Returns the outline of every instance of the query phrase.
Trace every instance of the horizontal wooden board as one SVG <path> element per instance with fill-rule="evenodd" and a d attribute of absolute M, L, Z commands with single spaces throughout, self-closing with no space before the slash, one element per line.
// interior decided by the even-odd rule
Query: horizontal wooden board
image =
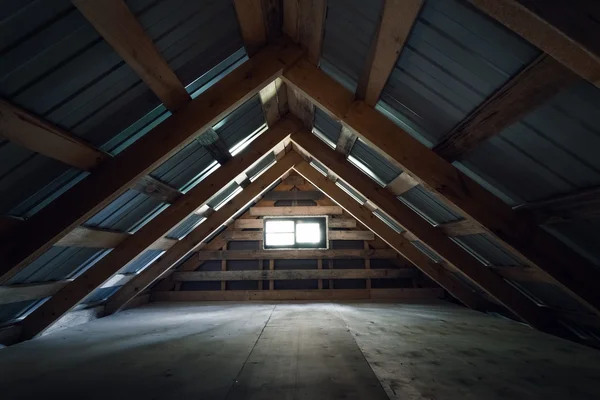
<path fill-rule="evenodd" d="M 374 234 L 370 231 L 338 231 L 332 230 L 328 232 L 328 240 L 368 240 L 366 241 L 374 240 Z M 254 241 L 263 240 L 263 231 L 229 231 L 224 234 L 224 238 L 229 241 Z"/>
<path fill-rule="evenodd" d="M 249 216 L 301 216 L 324 215 L 340 215 L 343 213 L 341 207 L 335 206 L 294 206 L 290 207 L 254 207 L 250 208 Z"/>
<path fill-rule="evenodd" d="M 382 279 L 405 278 L 411 278 L 415 276 L 417 271 L 416 269 L 314 269 L 310 270 L 259 270 L 237 271 L 206 271 L 184 272 L 174 272 L 171 276 L 174 281 L 216 281 L 269 280 L 293 280 L 316 279 Z"/>
<path fill-rule="evenodd" d="M 264 223 L 264 219 L 239 219 L 235 221 L 235 229 L 263 229 Z M 328 228 L 346 228 L 351 229 L 357 227 L 356 220 L 348 218 L 328 218 Z"/>
<path fill-rule="evenodd" d="M 250 260 L 273 259 L 316 259 L 321 258 L 325 259 L 346 258 L 392 259 L 397 257 L 397 252 L 391 249 L 371 250 L 340 249 L 326 250 L 300 249 L 302 250 L 236 250 L 214 251 L 199 251 L 198 256 L 200 260 Z"/>
<path fill-rule="evenodd" d="M 403 289 L 346 289 L 324 290 L 275 290 L 253 291 L 180 291 L 156 292 L 152 294 L 151 299 L 155 302 L 163 302 L 176 301 L 180 302 L 193 301 L 236 301 L 257 300 L 261 301 L 276 300 L 343 300 L 366 299 L 428 299 L 439 298 L 444 295 L 444 290 L 440 288 L 405 288 Z"/>

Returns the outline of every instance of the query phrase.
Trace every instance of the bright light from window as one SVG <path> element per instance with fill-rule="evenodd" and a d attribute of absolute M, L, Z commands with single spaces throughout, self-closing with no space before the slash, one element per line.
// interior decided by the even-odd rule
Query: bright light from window
<path fill-rule="evenodd" d="M 265 220 L 265 244 L 268 246 L 294 246 L 294 221 L 288 220 Z"/>
<path fill-rule="evenodd" d="M 296 226 L 296 243 L 319 243 L 321 240 L 320 224 L 316 223 L 298 223 Z"/>
<path fill-rule="evenodd" d="M 295 242 L 294 241 L 294 233 L 266 233 L 265 244 L 268 246 L 293 246 Z"/>
<path fill-rule="evenodd" d="M 266 233 L 283 233 L 281 232 L 290 233 L 294 233 L 294 221 L 288 220 L 266 220 L 265 225 L 266 223 L 265 229 Z"/>

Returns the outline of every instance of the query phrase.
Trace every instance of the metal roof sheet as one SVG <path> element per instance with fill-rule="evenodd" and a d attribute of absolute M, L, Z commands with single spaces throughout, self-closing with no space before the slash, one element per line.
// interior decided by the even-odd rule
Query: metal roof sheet
<path fill-rule="evenodd" d="M 180 190 L 186 187 L 191 182 L 202 176 L 211 169 L 216 161 L 198 141 L 193 141 L 166 161 L 153 171 L 150 175 Z"/>
<path fill-rule="evenodd" d="M 223 204 L 232 196 L 242 188 L 234 181 L 226 186 L 208 200 L 206 204 L 213 208 L 217 207 Z"/>
<path fill-rule="evenodd" d="M 554 308 L 568 310 L 579 311 L 583 313 L 587 313 L 588 309 L 571 296 L 557 286 L 541 282 L 519 282 L 509 281 L 509 282 L 534 299 L 537 303 Z"/>
<path fill-rule="evenodd" d="M 367 199 L 359 193 L 352 187 L 341 180 L 338 180 L 334 183 L 338 186 L 354 199 L 362 205 L 366 203 Z"/>
<path fill-rule="evenodd" d="M 197 214 L 192 214 L 175 227 L 172 231 L 170 231 L 167 237 L 175 239 L 181 239 L 189 233 L 196 227 L 206 219 L 205 217 Z"/>
<path fill-rule="evenodd" d="M 542 227 L 570 247 L 589 260 L 595 265 L 600 268 L 600 218 L 595 218 L 591 219 L 570 221 L 551 225 L 543 225 Z"/>
<path fill-rule="evenodd" d="M 408 40 L 384 89 L 380 105 L 388 116 L 429 147 L 435 143 L 512 76 L 539 54 L 538 50 L 500 24 L 476 10 L 463 0 L 427 0 L 412 30 Z"/>
<path fill-rule="evenodd" d="M 133 232 L 140 227 L 140 224 L 149 217 L 153 217 L 158 212 L 165 208 L 166 204 L 155 198 L 131 189 L 129 189 L 102 210 L 85 222 L 85 226 L 116 230 L 126 232 Z"/>
<path fill-rule="evenodd" d="M 85 305 L 102 303 L 119 290 L 122 286 L 113 286 L 115 287 L 98 288 L 94 290 L 79 303 Z"/>
<path fill-rule="evenodd" d="M 389 183 L 400 174 L 402 170 L 389 162 L 380 154 L 369 146 L 359 138 L 355 142 L 349 154 L 350 161 L 354 161 L 350 158 L 354 158 L 360 162 L 363 166 L 367 167 L 370 173 L 366 173 L 371 177 L 376 177 L 376 180 L 385 185 Z"/>
<path fill-rule="evenodd" d="M 332 118 L 318 107 L 315 107 L 314 120 L 313 122 L 314 126 L 318 132 L 314 133 L 332 147 L 335 148 L 339 138 L 341 131 L 342 125 L 337 121 Z"/>
<path fill-rule="evenodd" d="M 324 30 L 321 67 L 324 71 L 350 90 L 355 91 L 359 79 L 364 69 L 370 50 L 372 40 L 376 33 L 383 4 L 382 0 L 363 1 L 359 0 L 328 0 L 327 5 L 327 15 Z"/>
<path fill-rule="evenodd" d="M 39 299 L 35 300 L 22 301 L 8 304 L 0 305 L 0 326 L 7 323 L 12 322 L 25 316 L 29 312 L 41 304 L 46 299 Z"/>
<path fill-rule="evenodd" d="M 522 265 L 522 263 L 505 250 L 501 246 L 492 236 L 486 233 L 487 234 L 477 234 L 454 237 L 450 238 L 483 263 L 487 265 L 500 266 L 513 266 Z"/>
<path fill-rule="evenodd" d="M 587 82 L 581 81 L 567 90 L 561 92 L 520 121 L 514 124 L 466 154 L 462 163 L 464 168 L 479 176 L 503 195 L 512 206 L 600 184 L 600 158 L 597 154 L 597 150 L 600 146 L 600 90 Z"/>
<path fill-rule="evenodd" d="M 230 151 L 234 147 L 242 142 L 253 133 L 262 127 L 266 126 L 266 121 L 264 116 L 260 96 L 256 95 L 243 104 L 213 127 L 214 129 Z"/>
<path fill-rule="evenodd" d="M 440 256 L 425 245 L 420 241 L 412 241 L 411 244 L 412 244 L 423 253 L 436 262 L 440 262 L 444 260 L 440 257 Z"/>
<path fill-rule="evenodd" d="M 246 174 L 250 180 L 250 181 L 254 181 L 260 174 L 267 170 L 276 163 L 276 158 L 274 152 L 269 152 L 264 156 L 257 162 L 250 167 L 246 172 Z"/>
<path fill-rule="evenodd" d="M 437 198 L 436 196 L 421 185 L 417 185 L 401 195 L 397 198 L 408 206 L 433 225 L 459 220 L 464 218 Z"/>
<path fill-rule="evenodd" d="M 132 262 L 123 268 L 117 273 L 122 274 L 133 274 L 137 273 L 142 270 L 148 266 L 165 252 L 164 250 L 154 250 L 150 249 L 145 251 L 138 257 Z"/>

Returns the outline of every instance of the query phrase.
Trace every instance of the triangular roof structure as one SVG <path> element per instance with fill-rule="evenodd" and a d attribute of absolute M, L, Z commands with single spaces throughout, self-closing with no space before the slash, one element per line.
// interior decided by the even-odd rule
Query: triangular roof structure
<path fill-rule="evenodd" d="M 439 1 L 386 2 L 375 19 L 355 16 L 369 46 L 352 44 L 334 18 L 340 6 L 322 1 L 291 2 L 243 1 L 215 6 L 222 15 L 214 42 L 198 44 L 161 26 L 161 10 L 116 0 L 101 2 L 78 0 L 59 14 L 72 15 L 81 34 L 71 33 L 46 49 L 40 48 L 36 67 L 15 48 L 43 46 L 32 38 L 47 29 L 59 36 L 60 31 L 50 20 L 3 43 L 7 61 L 0 106 L 5 175 L 21 185 L 7 186 L 3 207 L 0 283 L 0 312 L 15 341 L 32 339 L 80 304 L 103 304 L 106 315 L 120 310 L 202 246 L 218 242 L 218 234 L 292 169 L 464 305 L 480 311 L 499 312 L 543 331 L 596 346 L 600 302 L 595 285 L 600 279 L 598 250 L 583 241 L 577 227 L 558 224 L 581 220 L 596 223 L 598 167 L 584 149 L 596 143 L 588 131 L 599 128 L 590 103 L 600 98 L 597 88 L 600 64 L 584 38 L 573 40 L 566 26 L 548 30 L 549 22 L 516 1 L 458 3 L 454 9 Z M 558 127 L 576 120 L 584 127 L 569 137 L 543 121 L 550 115 Z M 455 32 L 446 15 L 472 23 L 478 33 Z M 437 34 L 426 29 L 436 23 L 450 32 L 437 49 L 430 45 Z M 64 61 L 47 58 L 49 54 L 62 55 L 76 37 L 83 42 L 80 53 L 64 55 Z M 78 62 L 91 66 L 70 81 Z M 335 51 L 346 47 L 353 60 L 347 61 Z M 185 29 L 203 30 L 203 37 L 212 37 L 203 24 Z M 528 187 L 515 183 L 517 170 Z M 555 172 L 570 165 L 578 172 Z M 167 284 L 159 283 L 154 292 L 163 292 Z M 552 186 L 553 178 L 567 183 Z M 541 154 L 538 145 L 553 155 Z M 502 51 L 515 53 L 502 59 Z M 458 44 L 448 37 L 462 37 Z"/>

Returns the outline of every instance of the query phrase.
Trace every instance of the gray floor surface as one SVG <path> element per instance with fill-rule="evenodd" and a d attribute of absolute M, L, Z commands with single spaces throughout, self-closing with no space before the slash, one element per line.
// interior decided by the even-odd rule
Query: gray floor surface
<path fill-rule="evenodd" d="M 374 399 L 600 399 L 600 351 L 595 350 L 544 334 L 517 323 L 448 304 L 330 303 L 299 302 L 295 303 L 160 303 L 134 309 L 0 350 L 0 387 L 2 399 L 62 398 L 69 399 Z"/>

